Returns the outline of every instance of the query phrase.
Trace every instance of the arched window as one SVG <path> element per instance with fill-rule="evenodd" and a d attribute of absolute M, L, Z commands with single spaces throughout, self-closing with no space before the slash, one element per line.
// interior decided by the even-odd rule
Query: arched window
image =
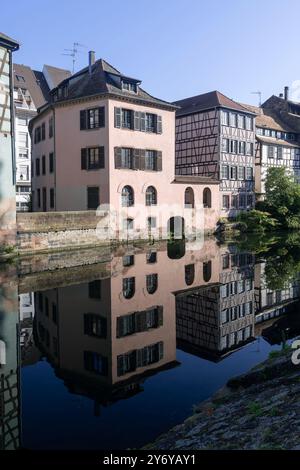
<path fill-rule="evenodd" d="M 125 207 L 133 206 L 134 204 L 134 192 L 132 187 L 127 185 L 128 186 L 124 186 L 124 187 L 122 190 L 121 199 L 122 197 L 122 206 Z"/>
<path fill-rule="evenodd" d="M 157 193 L 156 189 L 152 186 L 149 186 L 146 191 L 146 206 L 157 205 Z"/>
<path fill-rule="evenodd" d="M 203 191 L 203 206 L 206 208 L 211 208 L 211 191 L 210 189 L 206 187 Z"/>
<path fill-rule="evenodd" d="M 212 265 L 211 261 L 209 261 L 204 263 L 203 264 L 203 279 L 206 283 L 207 282 L 211 279 L 211 273 Z"/>
<path fill-rule="evenodd" d="M 194 208 L 194 192 L 192 188 L 191 187 L 187 187 L 189 188 L 186 188 L 184 198 L 184 202 L 185 208 Z"/>
<path fill-rule="evenodd" d="M 185 279 L 186 285 L 191 285 L 194 281 L 195 272 L 195 268 L 194 264 L 190 264 L 185 266 Z"/>
<path fill-rule="evenodd" d="M 130 277 L 128 278 L 124 278 L 123 281 L 123 294 L 124 298 L 129 299 L 133 297 L 135 293 L 135 279 L 134 277 Z"/>
<path fill-rule="evenodd" d="M 151 274 L 146 276 L 146 283 L 147 291 L 149 294 L 153 294 L 157 289 L 158 285 L 158 278 L 157 274 Z"/>

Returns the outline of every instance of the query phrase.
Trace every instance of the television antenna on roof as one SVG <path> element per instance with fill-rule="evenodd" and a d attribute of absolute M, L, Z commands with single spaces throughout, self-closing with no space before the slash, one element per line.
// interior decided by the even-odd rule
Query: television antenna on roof
<path fill-rule="evenodd" d="M 81 52 L 83 52 L 78 49 L 80 48 L 84 48 L 88 47 L 84 45 L 77 42 L 74 42 L 73 44 L 73 48 L 71 49 L 66 49 L 65 47 L 64 51 L 68 51 L 64 53 L 61 54 L 63 55 L 72 57 L 72 73 L 74 73 L 76 58 L 77 54 Z"/>
<path fill-rule="evenodd" d="M 260 91 L 253 91 L 255 92 L 251 92 L 251 94 L 255 94 L 258 95 L 259 99 L 259 107 L 261 107 L 262 96 L 262 92 Z"/>

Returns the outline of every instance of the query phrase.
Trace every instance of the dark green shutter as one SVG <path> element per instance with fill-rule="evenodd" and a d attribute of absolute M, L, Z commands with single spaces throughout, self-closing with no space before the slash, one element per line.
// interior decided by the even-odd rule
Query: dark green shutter
<path fill-rule="evenodd" d="M 86 170 L 87 168 L 87 150 L 86 148 L 82 148 L 81 151 L 81 168 L 82 170 Z"/>
<path fill-rule="evenodd" d="M 115 107 L 115 126 L 116 128 L 120 128 L 121 126 L 121 108 L 119 108 Z"/>
<path fill-rule="evenodd" d="M 139 165 L 139 169 L 141 170 L 145 170 L 145 153 L 146 153 L 144 149 L 141 149 L 140 152 Z"/>
<path fill-rule="evenodd" d="M 157 166 L 156 170 L 158 171 L 162 171 L 162 153 L 161 151 L 157 151 Z"/>
<path fill-rule="evenodd" d="M 120 147 L 116 147 L 114 148 L 115 164 L 115 168 L 117 169 L 122 168 L 122 148 Z"/>
<path fill-rule="evenodd" d="M 80 130 L 85 130 L 86 128 L 86 110 L 81 110 L 80 113 Z"/>
<path fill-rule="evenodd" d="M 135 111 L 134 114 L 134 129 L 139 131 L 141 129 L 141 125 L 140 118 L 141 113 L 137 111 Z"/>
<path fill-rule="evenodd" d="M 140 115 L 140 130 L 145 132 L 146 128 L 146 113 L 141 112 Z"/>
<path fill-rule="evenodd" d="M 135 113 L 132 109 L 130 112 L 130 127 L 133 131 L 135 127 Z"/>
<path fill-rule="evenodd" d="M 161 326 L 163 325 L 163 306 L 159 306 L 157 307 L 158 317 L 158 325 Z"/>
<path fill-rule="evenodd" d="M 133 169 L 138 170 L 139 168 L 140 162 L 140 158 L 141 150 L 139 149 L 134 149 L 133 158 Z"/>
<path fill-rule="evenodd" d="M 156 116 L 156 131 L 158 134 L 162 134 L 162 117 L 160 116 Z"/>
<path fill-rule="evenodd" d="M 100 147 L 99 148 L 99 168 L 105 168 L 105 157 L 104 146 Z"/>
<path fill-rule="evenodd" d="M 100 107 L 99 110 L 99 127 L 105 127 L 105 107 Z"/>

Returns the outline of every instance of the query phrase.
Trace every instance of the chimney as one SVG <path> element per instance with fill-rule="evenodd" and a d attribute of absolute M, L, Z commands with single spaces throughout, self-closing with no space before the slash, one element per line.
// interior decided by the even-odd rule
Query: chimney
<path fill-rule="evenodd" d="M 91 75 L 92 71 L 92 67 L 95 62 L 95 51 L 89 51 L 89 75 Z"/>
<path fill-rule="evenodd" d="M 287 101 L 289 98 L 289 88 L 290 87 L 286 86 L 284 88 L 284 99 Z"/>
<path fill-rule="evenodd" d="M 279 93 L 279 98 L 282 98 L 283 100 L 283 93 Z"/>

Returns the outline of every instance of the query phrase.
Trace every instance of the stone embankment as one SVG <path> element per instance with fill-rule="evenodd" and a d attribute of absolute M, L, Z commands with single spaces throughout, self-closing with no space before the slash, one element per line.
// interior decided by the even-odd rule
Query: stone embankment
<path fill-rule="evenodd" d="M 233 449 L 237 450 L 248 449 L 300 449 L 300 367 L 293 364 L 291 360 L 292 350 L 287 350 L 269 359 L 245 374 L 230 380 L 225 387 L 208 400 L 202 403 L 195 409 L 195 413 L 182 424 L 177 426 L 146 447 L 147 449 L 176 450 Z"/>

